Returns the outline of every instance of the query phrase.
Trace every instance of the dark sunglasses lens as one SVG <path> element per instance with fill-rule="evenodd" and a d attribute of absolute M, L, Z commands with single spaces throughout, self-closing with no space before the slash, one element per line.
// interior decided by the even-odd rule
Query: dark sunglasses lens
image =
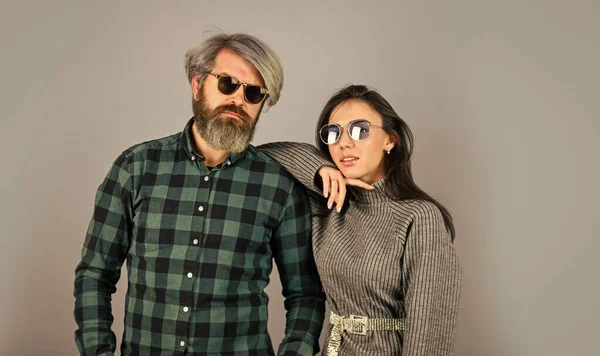
<path fill-rule="evenodd" d="M 221 76 L 220 78 L 219 76 L 218 87 L 219 91 L 224 94 L 227 95 L 234 93 L 237 89 L 239 85 L 239 83 L 232 78 L 227 76 Z"/>
<path fill-rule="evenodd" d="M 354 140 L 357 141 L 361 141 L 365 139 L 369 136 L 370 126 L 368 122 L 366 121 L 360 120 L 362 121 L 356 121 L 350 124 L 348 128 L 349 132 L 349 136 Z"/>
<path fill-rule="evenodd" d="M 340 136 L 340 127 L 336 125 L 333 125 L 329 124 L 324 126 L 323 126 L 320 131 L 320 138 L 325 144 L 330 145 L 336 143 Z"/>
<path fill-rule="evenodd" d="M 257 104 L 261 102 L 264 98 L 266 94 L 266 93 L 262 87 L 251 85 L 249 85 L 245 87 L 245 97 L 247 101 L 253 104 Z"/>

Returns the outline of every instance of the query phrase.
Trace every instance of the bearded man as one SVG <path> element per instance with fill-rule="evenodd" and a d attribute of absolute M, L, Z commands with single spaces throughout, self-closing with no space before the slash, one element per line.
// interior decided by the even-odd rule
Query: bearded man
<path fill-rule="evenodd" d="M 122 355 L 275 355 L 267 328 L 267 296 L 265 292 L 274 259 L 277 265 L 285 297 L 286 319 L 285 336 L 278 349 L 278 355 L 314 355 L 318 350 L 318 340 L 324 318 L 324 297 L 312 255 L 310 211 L 304 191 L 280 165 L 250 145 L 259 115 L 265 105 L 272 106 L 278 101 L 283 83 L 283 71 L 277 55 L 263 42 L 247 34 L 219 34 L 188 50 L 185 56 L 185 67 L 192 91 L 194 116 L 180 133 L 133 146 L 118 156 L 96 194 L 94 212 L 84 241 L 81 260 L 75 271 L 75 319 L 79 327 L 74 336 L 81 355 L 113 355 L 116 351 L 116 338 L 112 330 L 111 294 L 115 292 L 123 263 L 127 261 L 128 287 L 126 297 L 124 334 L 120 349 Z"/>

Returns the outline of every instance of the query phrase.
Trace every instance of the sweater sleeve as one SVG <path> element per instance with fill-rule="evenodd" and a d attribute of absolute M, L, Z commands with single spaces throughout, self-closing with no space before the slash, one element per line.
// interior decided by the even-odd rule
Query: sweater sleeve
<path fill-rule="evenodd" d="M 405 323 L 403 355 L 408 356 L 436 355 L 440 356 L 453 355 L 456 323 L 463 272 L 459 262 L 450 238 L 446 231 L 442 215 L 438 208 L 434 204 L 426 202 L 416 203 L 412 224 L 406 241 L 404 261 L 401 267 L 404 277 L 402 282 L 405 293 Z"/>
<path fill-rule="evenodd" d="M 316 147 L 310 144 L 295 142 L 275 142 L 258 146 L 257 148 L 277 161 L 293 175 L 299 182 L 307 188 L 319 194 L 322 194 L 321 187 L 315 183 L 315 179 L 320 168 L 324 166 L 336 167 L 331 161 L 321 155 Z"/>

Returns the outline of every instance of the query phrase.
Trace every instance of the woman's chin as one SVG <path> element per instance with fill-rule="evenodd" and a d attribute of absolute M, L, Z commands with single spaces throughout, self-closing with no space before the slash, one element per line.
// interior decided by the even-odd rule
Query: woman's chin
<path fill-rule="evenodd" d="M 341 166 L 343 167 L 338 167 L 338 168 L 340 171 L 346 178 L 357 179 L 362 175 L 358 174 L 357 174 L 356 170 L 351 167 L 345 167 Z"/>

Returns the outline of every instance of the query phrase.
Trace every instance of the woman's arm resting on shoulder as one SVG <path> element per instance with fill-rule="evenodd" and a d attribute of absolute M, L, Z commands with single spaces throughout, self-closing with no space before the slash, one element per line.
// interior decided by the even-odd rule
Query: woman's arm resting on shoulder
<path fill-rule="evenodd" d="M 315 184 L 315 178 L 319 169 L 324 166 L 336 166 L 320 154 L 316 147 L 310 144 L 295 142 L 275 142 L 258 146 L 257 149 L 265 153 L 278 162 L 285 168 L 303 185 L 316 193 L 320 193 L 321 189 Z"/>
<path fill-rule="evenodd" d="M 373 189 L 370 185 L 357 179 L 349 179 L 345 178 L 332 162 L 321 155 L 317 148 L 310 144 L 295 142 L 275 142 L 258 146 L 257 148 L 277 161 L 283 166 L 303 185 L 313 191 L 322 195 L 328 199 L 328 207 L 330 210 L 335 202 L 338 212 L 340 211 L 344 201 L 346 193 L 346 185 L 351 185 L 366 189 Z"/>

